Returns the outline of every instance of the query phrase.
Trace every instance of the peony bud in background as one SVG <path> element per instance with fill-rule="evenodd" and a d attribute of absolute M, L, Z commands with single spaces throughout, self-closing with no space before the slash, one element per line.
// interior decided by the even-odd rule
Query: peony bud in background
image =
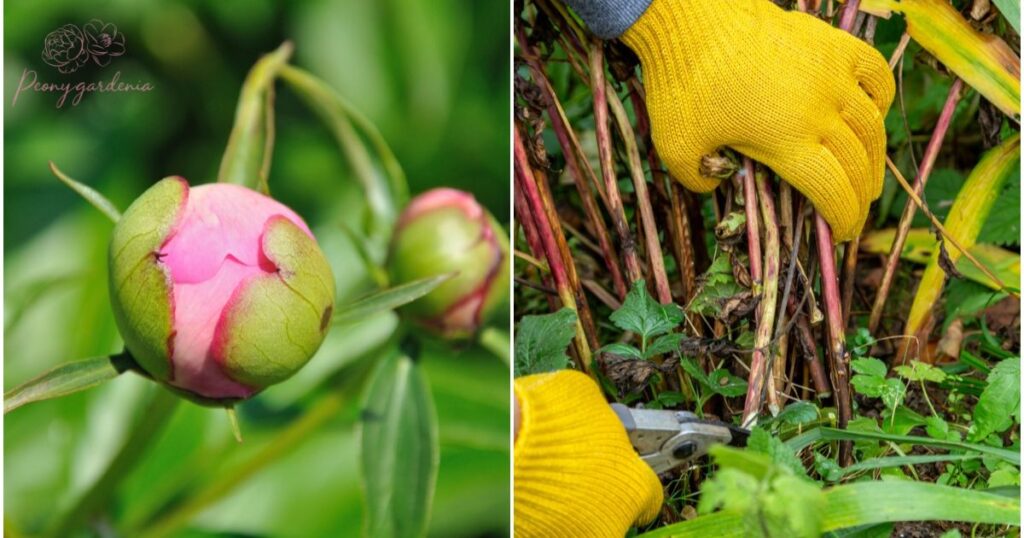
<path fill-rule="evenodd" d="M 453 272 L 457 275 L 421 299 L 403 307 L 402 313 L 422 325 L 446 337 L 458 338 L 471 336 L 508 299 L 509 275 L 508 259 L 509 247 L 506 233 L 488 212 L 469 194 L 455 189 L 439 188 L 424 193 L 413 199 L 399 217 L 389 250 L 388 269 L 394 286 L 419 279 Z"/>
<path fill-rule="evenodd" d="M 237 185 L 218 183 L 191 188 L 183 178 L 171 177 L 156 183 L 129 207 L 114 229 L 110 250 L 110 293 L 116 321 L 127 347 L 141 367 L 156 379 L 201 402 L 222 402 L 247 398 L 268 386 L 285 380 L 301 368 L 318 349 L 329 327 L 335 295 L 334 280 L 329 265 L 304 221 L 287 207 L 266 196 Z"/>

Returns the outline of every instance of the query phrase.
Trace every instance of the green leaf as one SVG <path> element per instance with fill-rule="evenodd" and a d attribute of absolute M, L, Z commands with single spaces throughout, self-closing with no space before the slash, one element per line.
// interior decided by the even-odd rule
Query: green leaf
<path fill-rule="evenodd" d="M 1020 486 L 1020 473 L 1018 469 L 1014 468 L 1000 468 L 990 474 L 988 481 L 988 486 L 991 488 L 1005 486 Z"/>
<path fill-rule="evenodd" d="M 856 373 L 870 375 L 884 378 L 887 375 L 888 369 L 883 361 L 873 358 L 862 358 L 851 361 L 851 369 Z"/>
<path fill-rule="evenodd" d="M 1017 173 L 1011 172 L 1011 176 L 1007 180 L 988 217 L 982 227 L 978 237 L 978 243 L 990 243 L 1003 246 L 1018 245 L 1020 240 L 1021 201 L 1020 197 L 1021 187 L 1021 177 L 1018 169 Z"/>
<path fill-rule="evenodd" d="M 374 314 L 395 309 L 423 297 L 454 276 L 455 272 L 432 277 L 416 280 L 389 289 L 378 291 L 349 304 L 338 307 L 333 317 L 332 323 L 338 325 L 362 322 Z"/>
<path fill-rule="evenodd" d="M 134 367 L 135 363 L 126 353 L 113 356 L 98 357 L 62 364 L 28 381 L 4 394 L 4 410 L 5 414 L 26 404 L 61 397 L 88 389 L 115 378 L 125 371 Z"/>
<path fill-rule="evenodd" d="M 736 234 L 745 229 L 746 223 L 746 214 L 742 210 L 732 212 L 725 216 L 716 227 L 716 228 L 725 232 L 730 236 Z"/>
<path fill-rule="evenodd" d="M 699 514 L 708 514 L 720 508 L 731 511 L 746 511 L 755 501 L 754 495 L 758 488 L 758 480 L 753 476 L 737 469 L 723 468 L 710 479 L 702 483 L 701 494 L 697 507 Z"/>
<path fill-rule="evenodd" d="M 706 388 L 711 388 L 711 382 L 699 364 L 693 359 L 689 358 L 685 358 L 681 360 L 680 364 L 690 377 L 698 382 L 702 386 Z"/>
<path fill-rule="evenodd" d="M 708 452 L 720 469 L 736 469 L 753 476 L 760 481 L 776 470 L 769 456 L 757 451 L 734 448 L 727 445 L 715 444 L 710 447 Z"/>
<path fill-rule="evenodd" d="M 751 433 L 747 443 L 747 449 L 756 452 L 768 455 L 771 459 L 772 463 L 791 472 L 797 476 L 806 476 L 806 472 L 801 461 L 794 450 L 788 446 L 776 436 L 772 436 L 768 431 L 762 428 L 755 428 Z"/>
<path fill-rule="evenodd" d="M 741 514 L 743 526 L 747 536 L 757 536 L 765 538 L 777 536 L 808 538 L 819 536 L 821 511 L 824 501 L 818 486 L 804 477 L 801 470 L 799 475 L 789 474 L 787 465 L 777 466 L 752 450 L 743 451 L 723 446 L 714 446 L 711 452 L 720 469 L 712 478 L 702 484 L 701 498 L 698 504 L 698 511 L 705 514 L 720 507 L 723 511 Z M 757 430 L 751 438 L 758 445 L 772 446 L 771 439 L 764 430 Z M 780 448 L 784 453 L 787 449 L 783 444 Z"/>
<path fill-rule="evenodd" d="M 868 481 L 834 487 L 824 491 L 824 502 L 821 508 L 821 531 L 832 531 L 888 522 L 939 520 L 1004 525 L 1020 525 L 1020 498 L 1002 496 L 984 492 L 912 481 Z M 661 528 L 643 534 L 639 538 L 696 538 L 708 536 L 723 538 L 738 538 L 750 536 L 744 525 L 744 513 L 735 510 L 719 512 Z M 802 510 L 801 506 L 795 505 L 790 510 Z"/>
<path fill-rule="evenodd" d="M 824 530 L 832 530 L 866 524 L 894 521 L 923 521 L 930 520 L 975 522 L 1005 525 L 1020 525 L 1020 500 L 983 492 L 913 481 L 870 481 L 850 484 L 830 489 L 825 492 L 827 503 L 824 519 Z"/>
<path fill-rule="evenodd" d="M 826 503 L 823 493 L 816 484 L 795 476 L 783 475 L 772 479 L 770 492 L 762 497 L 760 512 L 752 517 L 748 515 L 748 529 L 753 529 L 767 527 L 766 537 L 784 536 L 796 538 L 816 538 L 821 535 L 822 509 Z"/>
<path fill-rule="evenodd" d="M 291 42 L 285 42 L 276 50 L 260 59 L 251 69 L 244 82 L 236 108 L 234 124 L 225 149 L 218 174 L 218 181 L 242 185 L 269 195 L 268 177 L 274 140 L 273 83 L 279 72 L 291 56 L 294 47 Z"/>
<path fill-rule="evenodd" d="M 1021 17 L 1019 0 L 993 0 L 994 3 L 1008 23 L 1020 34 L 1020 21 Z"/>
<path fill-rule="evenodd" d="M 290 66 L 284 66 L 280 73 L 282 80 L 289 84 L 314 112 L 318 114 L 334 135 L 340 148 L 345 155 L 364 191 L 371 216 L 370 235 L 376 238 L 388 236 L 392 225 L 398 213 L 398 209 L 406 203 L 409 194 L 405 176 L 395 157 L 375 128 L 352 108 L 347 102 L 322 80 L 303 70 Z M 371 153 L 352 124 L 356 123 L 370 140 L 381 163 L 382 173 L 378 171 Z"/>
<path fill-rule="evenodd" d="M 949 425 L 945 420 L 940 417 L 934 416 L 926 418 L 926 431 L 929 436 L 936 439 L 942 439 L 944 440 L 949 438 Z"/>
<path fill-rule="evenodd" d="M 910 381 L 922 381 L 941 382 L 945 380 L 947 376 L 945 372 L 938 368 L 926 363 L 915 360 L 911 362 L 910 366 L 902 365 L 896 367 L 895 372 L 900 376 Z"/>
<path fill-rule="evenodd" d="M 120 220 L 121 212 L 107 198 L 97 191 L 90 187 L 69 177 L 57 168 L 56 164 L 51 161 L 49 165 L 51 172 L 61 181 L 73 190 L 109 218 L 112 222 L 116 223 Z"/>
<path fill-rule="evenodd" d="M 723 251 L 718 251 L 710 267 L 701 277 L 702 282 L 695 297 L 687 306 L 687 310 L 696 313 L 713 316 L 721 312 L 721 304 L 724 300 L 734 296 L 747 289 L 740 285 L 734 279 L 729 255 Z"/>
<path fill-rule="evenodd" d="M 844 474 L 842 469 L 835 460 L 814 451 L 814 464 L 816 472 L 821 476 L 823 480 L 830 482 L 835 482 L 840 480 Z"/>
<path fill-rule="evenodd" d="M 659 392 L 656 399 L 663 407 L 674 407 L 686 401 L 686 397 L 681 392 L 669 391 Z"/>
<path fill-rule="evenodd" d="M 995 366 L 987 377 L 988 384 L 982 393 L 974 410 L 974 426 L 971 435 L 971 440 L 979 440 L 985 438 L 991 433 L 1004 431 L 1013 424 L 1013 419 L 1020 422 L 1020 358 L 1009 358 L 1002 361 Z"/>
<path fill-rule="evenodd" d="M 798 401 L 788 405 L 772 420 L 792 425 L 798 425 L 807 423 L 818 419 L 818 409 L 814 404 L 804 401 Z"/>
<path fill-rule="evenodd" d="M 430 515 L 439 462 L 438 422 L 432 397 L 421 371 L 407 356 L 392 355 L 381 364 L 368 389 L 361 425 L 362 447 L 361 461 L 366 495 L 365 535 L 377 537 L 420 537 L 425 534 Z"/>
<path fill-rule="evenodd" d="M 609 344 L 599 349 L 600 353 L 608 353 L 618 355 L 620 356 L 637 360 L 641 360 L 645 357 L 640 351 L 633 346 L 619 342 L 615 343 Z"/>
<path fill-rule="evenodd" d="M 866 375 L 861 374 L 855 375 L 851 378 L 851 383 L 857 392 L 863 395 L 876 398 L 881 396 L 885 390 L 885 379 L 881 377 L 873 375 Z"/>
<path fill-rule="evenodd" d="M 682 341 L 686 339 L 686 335 L 682 333 L 671 333 L 659 337 L 649 344 L 643 358 L 648 358 L 663 354 L 671 353 L 678 351 Z"/>
<path fill-rule="evenodd" d="M 567 368 L 569 364 L 569 358 L 566 354 L 566 350 L 575 334 L 577 317 L 573 309 L 563 308 L 557 312 L 544 315 L 524 316 L 518 325 L 514 343 L 515 359 L 515 377 Z"/>
<path fill-rule="evenodd" d="M 683 314 L 681 308 L 674 304 L 661 305 L 648 294 L 645 285 L 645 281 L 641 279 L 634 283 L 622 306 L 610 316 L 610 320 L 620 329 L 638 334 L 645 342 L 654 336 L 667 333 L 679 325 L 683 319 Z"/>
<path fill-rule="evenodd" d="M 976 454 L 939 454 L 935 455 L 924 455 L 902 456 L 875 458 L 868 459 L 854 464 L 842 470 L 844 475 L 870 470 L 893 467 L 898 467 L 948 461 L 962 461 L 978 459 L 982 456 Z"/>
<path fill-rule="evenodd" d="M 746 394 L 747 390 L 747 382 L 741 378 L 732 374 L 727 370 L 723 369 L 719 369 L 712 372 L 707 378 L 708 384 L 712 391 L 723 396 L 732 397 L 740 396 Z"/>
<path fill-rule="evenodd" d="M 881 399 L 888 409 L 893 410 L 897 408 L 902 402 L 906 394 L 906 386 L 898 378 L 887 378 L 884 384 Z"/>
<path fill-rule="evenodd" d="M 156 442 L 178 407 L 181 398 L 162 387 L 158 387 L 151 397 L 143 412 L 113 458 L 92 485 L 78 497 L 74 504 L 54 525 L 48 535 L 59 537 L 73 535 L 75 531 L 81 528 L 112 503 L 120 483 L 140 462 L 148 453 L 148 449 Z"/>

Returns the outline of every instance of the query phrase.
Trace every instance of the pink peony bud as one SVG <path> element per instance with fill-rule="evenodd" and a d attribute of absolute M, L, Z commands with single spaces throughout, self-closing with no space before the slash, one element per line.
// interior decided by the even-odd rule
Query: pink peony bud
<path fill-rule="evenodd" d="M 128 208 L 115 228 L 110 251 L 110 289 L 115 318 L 128 350 L 151 376 L 202 402 L 221 402 L 247 398 L 266 387 L 290 377 L 314 355 L 329 328 L 335 292 L 332 272 L 308 227 L 298 215 L 275 200 L 241 186 L 219 183 L 190 188 L 184 178 L 166 178 L 149 189 Z"/>
<path fill-rule="evenodd" d="M 506 233 L 488 212 L 468 193 L 448 188 L 438 188 L 422 194 L 413 199 L 400 216 L 390 246 L 388 268 L 394 285 L 455 271 L 457 275 L 421 299 L 406 306 L 401 312 L 422 325 L 447 337 L 466 337 L 471 335 L 508 300 L 509 272 L 508 261 L 509 247 Z"/>

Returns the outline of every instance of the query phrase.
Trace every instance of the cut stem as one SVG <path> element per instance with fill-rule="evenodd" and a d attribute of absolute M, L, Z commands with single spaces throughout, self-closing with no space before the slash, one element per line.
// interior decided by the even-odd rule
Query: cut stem
<path fill-rule="evenodd" d="M 747 393 L 744 406 L 743 424 L 748 426 L 754 422 L 762 407 L 766 384 L 766 377 L 771 374 L 767 359 L 773 356 L 771 345 L 776 313 L 776 302 L 778 294 L 779 260 L 780 245 L 778 220 L 773 201 L 773 194 L 768 185 L 767 175 L 763 168 L 755 170 L 751 159 L 744 157 L 744 183 L 747 194 L 745 205 L 749 208 L 757 203 L 764 226 L 765 243 L 763 276 L 756 320 L 757 325 Z M 777 383 L 773 378 L 767 388 L 774 393 Z M 755 186 L 757 196 L 751 197 L 749 186 Z M 752 262 L 755 255 L 752 246 L 751 255 Z M 748 235 L 751 222 L 748 216 Z M 754 217 L 755 234 L 757 213 Z"/>

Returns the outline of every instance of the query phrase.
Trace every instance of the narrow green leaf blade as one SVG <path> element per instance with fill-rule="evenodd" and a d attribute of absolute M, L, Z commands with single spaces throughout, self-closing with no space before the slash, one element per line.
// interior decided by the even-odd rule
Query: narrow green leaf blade
<path fill-rule="evenodd" d="M 844 475 L 867 470 L 914 465 L 929 463 L 949 461 L 962 461 L 981 458 L 980 454 L 937 454 L 933 455 L 895 456 L 894 457 L 874 458 L 859 462 L 842 469 Z"/>
<path fill-rule="evenodd" d="M 145 409 L 138 418 L 117 453 L 90 488 L 81 495 L 70 509 L 56 522 L 47 536 L 56 537 L 69 536 L 87 526 L 89 521 L 105 508 L 110 506 L 120 483 L 139 463 L 149 453 L 147 449 L 157 440 L 182 400 L 179 396 L 161 386 L 156 388 Z"/>
<path fill-rule="evenodd" d="M 821 519 L 822 531 L 831 531 L 879 523 L 906 521 L 926 521 L 931 520 L 1014 525 L 1018 525 L 1020 517 L 1020 502 L 1018 498 L 1008 497 L 977 491 L 918 482 L 872 481 L 839 486 L 824 491 L 826 502 Z M 744 537 L 744 514 L 736 511 L 722 511 L 678 524 L 666 526 L 642 535 L 641 538 L 659 538 L 668 537 L 683 538 L 713 536 Z M 792 506 L 792 510 L 800 510 L 801 506 Z"/>
<path fill-rule="evenodd" d="M 62 364 L 9 391 L 4 394 L 4 410 L 5 414 L 26 404 L 65 396 L 90 388 L 117 377 L 131 366 L 131 359 L 124 355 L 111 356 L 93 358 Z"/>
<path fill-rule="evenodd" d="M 994 456 L 1016 465 L 1020 466 L 1020 454 L 1016 451 L 981 444 L 935 439 L 927 437 L 896 435 L 877 432 L 843 430 L 825 427 L 819 427 L 785 441 L 787 445 L 798 451 L 808 445 L 818 441 L 866 440 L 887 441 L 904 444 L 940 447 L 950 449 L 969 450 Z"/>
<path fill-rule="evenodd" d="M 368 390 L 362 426 L 362 467 L 366 494 L 367 510 L 364 529 L 366 536 L 389 538 L 421 537 L 425 534 L 430 514 L 439 461 L 438 425 L 433 400 L 421 371 L 407 356 L 393 356 L 381 364 Z"/>
<path fill-rule="evenodd" d="M 1005 18 L 1019 34 L 1020 32 L 1020 20 L 1021 16 L 1020 9 L 1020 0 L 993 0 L 993 2 Z"/>
<path fill-rule="evenodd" d="M 273 102 L 273 83 L 279 72 L 289 59 L 294 48 L 291 42 L 285 42 L 273 52 L 263 57 L 252 67 L 243 84 L 235 114 L 235 121 L 224 152 L 218 174 L 218 181 L 242 185 L 266 194 L 269 194 L 268 177 L 274 139 Z"/>
<path fill-rule="evenodd" d="M 930 483 L 906 481 L 873 481 L 855 483 L 826 490 L 827 508 L 823 520 L 824 530 L 834 530 L 873 523 L 904 521 L 926 521 L 931 520 L 1016 525 L 1020 523 L 1020 500 L 978 491 L 937 485 Z"/>
<path fill-rule="evenodd" d="M 106 215 L 112 222 L 117 223 L 121 216 L 120 211 L 103 195 L 89 186 L 75 180 L 64 173 L 51 161 L 49 165 L 51 172 L 61 181 L 81 196 L 92 205 Z"/>
<path fill-rule="evenodd" d="M 440 285 L 454 276 L 454 272 L 414 281 L 374 293 L 347 305 L 341 306 L 334 315 L 332 323 L 336 325 L 359 322 L 374 314 L 384 311 L 392 310 L 421 298 L 435 289 Z"/>

